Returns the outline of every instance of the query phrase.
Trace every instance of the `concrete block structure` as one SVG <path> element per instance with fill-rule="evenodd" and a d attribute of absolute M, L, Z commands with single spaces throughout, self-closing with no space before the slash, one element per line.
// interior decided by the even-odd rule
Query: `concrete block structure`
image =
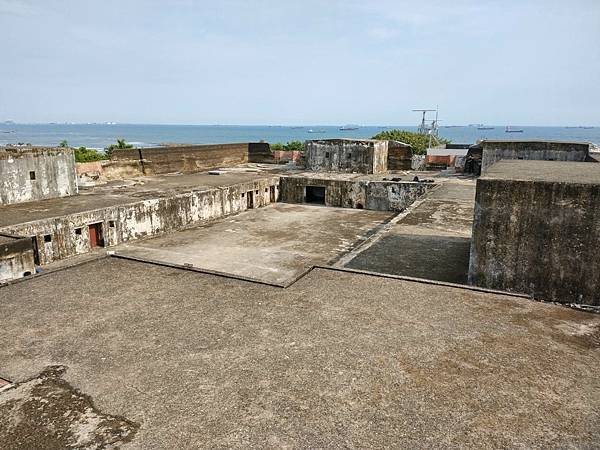
<path fill-rule="evenodd" d="M 27 202 L 45 199 L 75 195 L 78 191 L 74 155 L 72 149 L 66 148 L 24 147 L 13 147 L 9 146 L 0 148 L 0 205 L 4 205 Z"/>
<path fill-rule="evenodd" d="M 600 259 L 597 254 L 600 247 L 600 165 L 580 162 L 566 163 L 542 161 L 514 161 L 507 160 L 495 163 L 477 182 L 472 244 L 470 253 L 469 282 L 478 286 L 528 294 L 536 298 L 555 302 L 600 305 Z"/>
<path fill-rule="evenodd" d="M 388 141 L 372 140 L 338 139 L 325 139 L 323 140 L 310 140 L 305 142 L 305 165 L 308 170 L 315 171 L 323 171 L 370 174 L 385 173 L 388 169 Z"/>
<path fill-rule="evenodd" d="M 485 140 L 480 143 L 483 150 L 481 168 L 481 173 L 485 174 L 488 168 L 497 161 L 504 159 L 527 160 L 564 161 L 579 162 L 584 162 L 589 160 L 589 156 L 590 144 L 586 142 L 574 142 L 552 141 L 530 140 L 509 141 L 495 140 Z"/>
<path fill-rule="evenodd" d="M 301 176 L 281 176 L 281 201 L 289 203 L 305 203 L 320 204 L 325 206 L 385 211 L 403 211 L 430 188 L 432 184 L 413 182 L 396 182 L 390 181 L 335 177 Z"/>
<path fill-rule="evenodd" d="M 115 150 L 112 157 L 113 161 L 124 163 L 130 163 L 135 162 L 140 171 L 145 175 L 154 175 L 172 173 L 194 173 L 222 167 L 231 167 L 249 162 L 256 163 L 271 163 L 275 162 L 268 143 L 227 143 L 229 144 L 174 145 L 146 148 L 138 148 Z"/>
<path fill-rule="evenodd" d="M 34 254 L 32 246 L 32 239 L 25 237 L 20 237 L 3 234 L 0 234 L 0 283 L 30 275 L 35 273 L 35 267 Z"/>
<path fill-rule="evenodd" d="M 408 144 L 401 142 L 402 141 L 388 140 L 388 150 L 387 169 L 391 171 L 400 170 L 411 170 L 412 156 L 413 156 L 412 147 Z"/>

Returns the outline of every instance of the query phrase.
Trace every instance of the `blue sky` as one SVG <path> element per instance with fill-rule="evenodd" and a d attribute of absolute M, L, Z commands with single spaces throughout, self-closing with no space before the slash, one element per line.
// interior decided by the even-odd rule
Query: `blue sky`
<path fill-rule="evenodd" d="M 439 105 L 443 124 L 476 123 L 534 125 L 600 124 L 600 0 L 406 1 L 311 1 L 206 1 L 176 0 L 170 1 L 0 0 L 0 120 L 31 122 L 68 121 L 109 121 L 142 123 L 245 124 L 411 124 L 419 120 L 411 109 Z"/>

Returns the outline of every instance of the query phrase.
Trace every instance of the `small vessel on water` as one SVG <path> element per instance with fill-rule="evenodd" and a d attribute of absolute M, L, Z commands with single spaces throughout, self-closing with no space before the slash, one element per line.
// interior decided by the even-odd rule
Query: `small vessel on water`
<path fill-rule="evenodd" d="M 340 131 L 348 131 L 360 129 L 358 125 L 345 125 L 339 128 Z"/>
<path fill-rule="evenodd" d="M 492 130 L 496 128 L 494 127 L 484 126 L 480 126 L 476 128 L 479 130 Z"/>
<path fill-rule="evenodd" d="M 507 126 L 505 130 L 506 133 L 522 133 L 523 131 L 523 129 L 516 129 L 512 128 L 509 126 Z"/>
<path fill-rule="evenodd" d="M 309 133 L 324 133 L 327 131 L 325 130 L 316 130 L 310 129 L 306 131 Z"/>

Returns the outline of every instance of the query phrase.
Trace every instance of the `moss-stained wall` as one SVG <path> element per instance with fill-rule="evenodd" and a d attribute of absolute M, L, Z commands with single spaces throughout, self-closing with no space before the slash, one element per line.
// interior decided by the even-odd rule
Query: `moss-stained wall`
<path fill-rule="evenodd" d="M 271 189 L 274 189 L 274 202 L 279 197 L 279 177 L 266 177 L 266 178 L 213 189 L 191 192 L 90 211 L 15 225 L 3 228 L 0 232 L 29 236 L 36 236 L 41 264 L 47 263 L 90 251 L 89 224 L 101 223 L 106 247 L 121 243 L 182 229 L 243 211 L 248 208 L 247 192 L 252 192 L 253 207 L 261 207 L 271 203 Z"/>
<path fill-rule="evenodd" d="M 469 282 L 479 286 L 529 294 L 538 299 L 567 303 L 580 303 L 600 305 L 600 207 L 600 184 L 578 184 L 576 179 L 572 182 L 555 182 L 478 179 L 469 272 Z"/>
<path fill-rule="evenodd" d="M 383 173 L 387 172 L 388 150 L 388 141 L 362 140 L 336 139 L 305 141 L 305 162 L 307 170 L 316 171 L 324 171 L 371 174 L 376 173 Z"/>
<path fill-rule="evenodd" d="M 306 186 L 325 186 L 325 206 L 340 207 L 386 211 L 403 211 L 428 190 L 434 184 L 413 182 L 369 181 L 342 180 L 308 177 L 281 177 L 281 201 L 291 203 L 304 203 L 306 199 Z"/>
<path fill-rule="evenodd" d="M 113 161 L 140 161 L 142 170 L 146 175 L 173 173 L 179 172 L 184 173 L 193 173 L 221 167 L 230 167 L 249 162 L 275 162 L 271 154 L 269 143 L 233 143 L 229 144 L 183 145 L 175 145 L 147 148 L 115 150 L 112 157 Z"/>

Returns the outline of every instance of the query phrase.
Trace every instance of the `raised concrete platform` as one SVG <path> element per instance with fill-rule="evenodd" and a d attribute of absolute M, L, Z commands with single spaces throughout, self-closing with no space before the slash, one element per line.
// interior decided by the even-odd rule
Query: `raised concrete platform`
<path fill-rule="evenodd" d="M 315 448 L 481 448 L 593 448 L 600 446 L 600 331 L 600 316 L 496 294 L 317 269 L 286 289 L 110 258 L 0 288 L 0 377 L 18 385 L 0 393 L 0 448 L 64 448 L 83 437 L 97 444 L 111 438 L 115 446 L 130 449 L 155 448 L 253 448 L 276 447 Z M 48 371 L 49 364 L 63 368 Z"/>
<path fill-rule="evenodd" d="M 313 265 L 326 264 L 338 258 L 366 237 L 370 232 L 394 215 L 389 212 L 358 210 L 278 203 L 259 209 L 249 210 L 232 217 L 205 226 L 170 234 L 162 237 L 121 245 L 116 248 L 117 254 L 144 260 L 179 265 L 191 265 L 196 268 L 214 271 L 280 285 L 289 284 Z"/>

